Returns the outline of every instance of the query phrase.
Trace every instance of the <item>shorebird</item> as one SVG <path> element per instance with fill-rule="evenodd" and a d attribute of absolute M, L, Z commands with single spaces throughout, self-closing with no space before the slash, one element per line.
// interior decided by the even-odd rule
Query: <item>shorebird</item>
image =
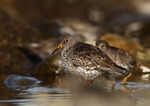
<path fill-rule="evenodd" d="M 134 67 L 136 64 L 136 62 L 128 52 L 122 49 L 110 46 L 106 41 L 100 40 L 98 41 L 97 41 L 95 45 L 108 56 L 109 56 L 110 59 L 117 65 L 123 69 L 126 70 L 124 74 L 125 76 L 125 77 L 122 82 L 121 84 L 124 85 L 126 84 L 128 78 L 132 75 L 132 71 Z"/>
<path fill-rule="evenodd" d="M 60 39 L 60 43 L 56 49 L 51 53 L 54 54 L 59 50 L 61 49 L 61 57 L 62 63 L 65 69 L 73 75 L 83 78 L 84 78 L 84 84 L 86 84 L 88 80 L 90 80 L 92 85 L 93 80 L 100 75 L 107 72 L 108 74 L 113 73 L 115 73 L 116 76 L 124 76 L 124 70 L 116 65 L 111 59 L 98 48 L 95 46 L 81 42 L 76 39 L 77 38 L 68 34 L 64 34 L 66 35 L 62 35 Z"/>

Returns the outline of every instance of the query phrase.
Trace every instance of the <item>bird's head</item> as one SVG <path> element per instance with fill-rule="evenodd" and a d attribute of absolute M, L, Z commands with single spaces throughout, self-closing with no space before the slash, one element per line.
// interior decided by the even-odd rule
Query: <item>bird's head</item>
<path fill-rule="evenodd" d="M 97 46 L 100 50 L 105 51 L 109 48 L 109 44 L 105 41 L 104 40 L 101 40 L 97 41 L 95 45 L 96 45 L 96 48 Z"/>
<path fill-rule="evenodd" d="M 77 42 L 76 38 L 73 36 L 69 34 L 64 34 L 66 35 L 62 35 L 60 38 L 60 43 L 57 47 L 52 53 L 53 54 L 55 54 L 58 50 L 69 47 L 75 43 L 76 42 Z"/>

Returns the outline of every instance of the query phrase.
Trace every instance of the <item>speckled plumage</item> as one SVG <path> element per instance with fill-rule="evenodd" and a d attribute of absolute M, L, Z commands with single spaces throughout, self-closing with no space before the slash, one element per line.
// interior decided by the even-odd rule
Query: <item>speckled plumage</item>
<path fill-rule="evenodd" d="M 122 49 L 110 46 L 106 41 L 100 40 L 98 41 L 97 41 L 95 45 L 107 55 L 108 55 L 113 62 L 121 68 L 125 69 L 127 71 L 124 71 L 124 75 L 128 75 L 128 74 L 132 73 L 132 71 L 134 67 L 136 64 L 136 62 L 128 52 Z M 114 76 L 115 75 L 109 74 L 110 76 Z M 108 75 L 107 73 L 106 77 Z"/>
<path fill-rule="evenodd" d="M 96 46 L 106 54 L 110 57 L 111 60 L 119 66 L 127 70 L 129 73 L 132 72 L 132 69 L 136 64 L 135 60 L 134 60 L 130 54 L 126 51 L 122 49 L 110 46 L 106 41 L 100 40 L 96 42 Z"/>
<path fill-rule="evenodd" d="M 69 72 L 74 75 L 76 75 L 80 77 L 86 78 L 91 80 L 102 74 L 103 72 L 116 73 L 116 75 L 124 75 L 123 72 L 124 71 L 120 68 L 114 63 L 113 63 L 111 59 L 98 48 L 92 45 L 87 44 L 82 42 L 77 41 L 73 36 L 69 35 L 65 35 L 61 37 L 60 42 L 63 46 L 63 48 L 61 52 L 62 63 L 63 65 L 67 70 Z"/>

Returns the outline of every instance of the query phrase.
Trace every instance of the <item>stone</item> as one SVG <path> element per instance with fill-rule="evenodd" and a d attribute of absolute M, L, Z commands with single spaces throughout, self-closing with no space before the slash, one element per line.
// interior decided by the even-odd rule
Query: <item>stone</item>
<path fill-rule="evenodd" d="M 134 57 L 137 62 L 137 66 L 135 68 L 136 71 L 134 72 L 139 73 L 150 73 L 150 49 L 142 49 L 140 50 L 135 50 L 131 52 L 132 56 Z"/>
<path fill-rule="evenodd" d="M 20 90 L 29 88 L 34 86 L 42 82 L 37 79 L 33 77 L 27 76 L 13 75 L 9 75 L 11 76 L 6 77 L 4 81 L 4 83 L 5 85 L 13 90 Z"/>

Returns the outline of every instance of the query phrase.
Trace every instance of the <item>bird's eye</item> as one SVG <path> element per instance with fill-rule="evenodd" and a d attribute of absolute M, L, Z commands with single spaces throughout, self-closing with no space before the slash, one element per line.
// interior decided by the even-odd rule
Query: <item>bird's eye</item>
<path fill-rule="evenodd" d="M 102 49 L 105 45 L 101 45 Z"/>
<path fill-rule="evenodd" d="M 68 39 L 63 42 L 65 43 L 69 42 L 68 41 Z"/>

